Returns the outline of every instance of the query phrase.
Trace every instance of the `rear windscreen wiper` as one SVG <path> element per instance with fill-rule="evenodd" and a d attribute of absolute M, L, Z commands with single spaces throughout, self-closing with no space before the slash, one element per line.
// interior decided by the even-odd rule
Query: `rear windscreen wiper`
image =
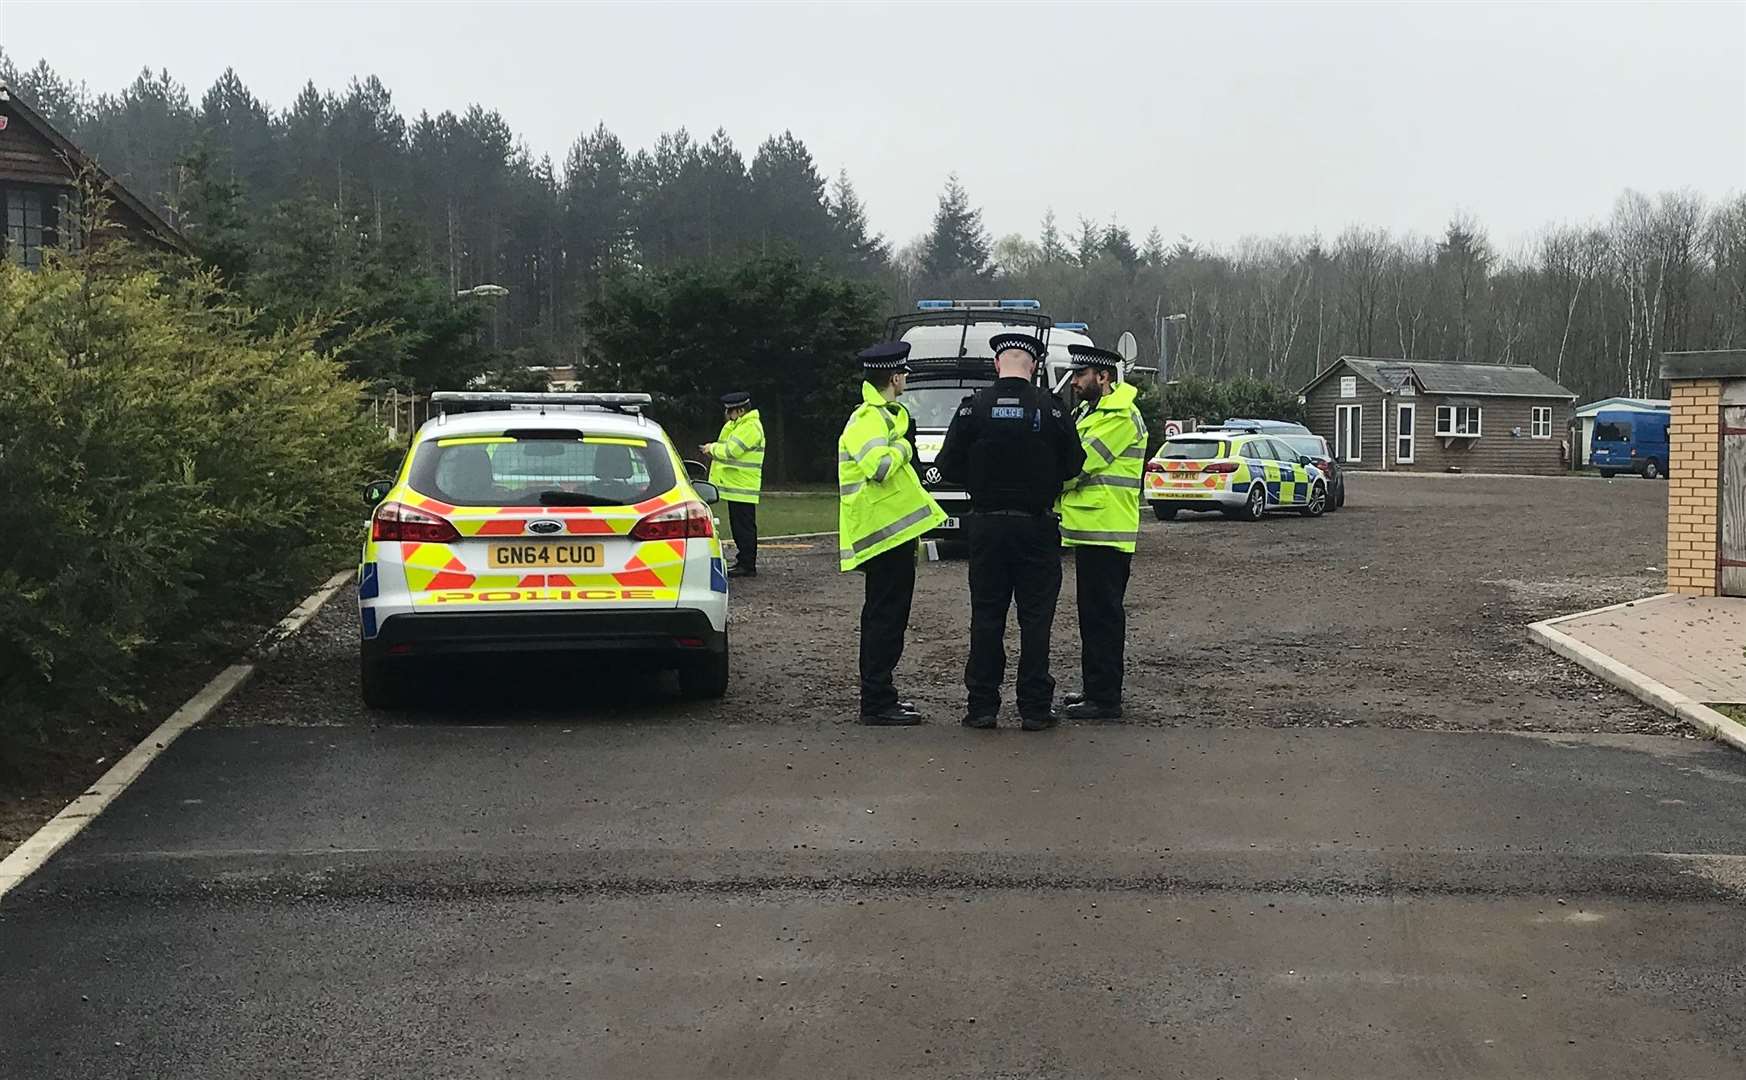
<path fill-rule="evenodd" d="M 584 493 L 570 492 L 559 490 L 546 490 L 539 493 L 539 501 L 541 506 L 621 506 L 626 504 L 620 500 Z"/>

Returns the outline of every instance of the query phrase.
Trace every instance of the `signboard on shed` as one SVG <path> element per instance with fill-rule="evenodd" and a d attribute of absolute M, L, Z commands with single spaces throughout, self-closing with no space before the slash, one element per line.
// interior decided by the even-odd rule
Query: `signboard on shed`
<path fill-rule="evenodd" d="M 1357 398 L 1357 380 L 1356 376 L 1342 376 L 1340 380 L 1340 398 Z"/>

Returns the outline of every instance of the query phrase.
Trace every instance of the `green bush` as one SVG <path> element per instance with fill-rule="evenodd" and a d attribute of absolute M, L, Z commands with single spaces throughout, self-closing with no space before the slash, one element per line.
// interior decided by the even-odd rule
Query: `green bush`
<path fill-rule="evenodd" d="M 1269 419 L 1303 422 L 1305 408 L 1297 402 L 1297 391 L 1243 375 L 1224 381 L 1192 376 L 1166 384 L 1162 389 L 1162 417 L 1216 423 L 1230 418 Z"/>
<path fill-rule="evenodd" d="M 0 264 L 0 506 L 5 507 L 5 533 L 0 545 L 0 700 L 0 742 L 53 741 L 56 713 L 66 718 L 101 702 L 131 704 L 139 686 L 135 662 L 142 648 L 157 642 L 220 640 L 241 623 L 261 619 L 320 574 L 347 560 L 362 513 L 359 489 L 380 446 L 380 434 L 358 409 L 358 390 L 314 344 L 326 327 L 310 323 L 261 337 L 249 329 L 253 314 L 235 305 L 208 275 L 173 278 L 137 269 L 105 269 L 93 261 L 57 263 L 34 273 Z"/>

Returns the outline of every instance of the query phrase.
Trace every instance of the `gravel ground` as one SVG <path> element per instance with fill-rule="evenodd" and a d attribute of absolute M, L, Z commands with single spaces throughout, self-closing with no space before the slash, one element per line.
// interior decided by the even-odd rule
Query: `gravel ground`
<path fill-rule="evenodd" d="M 1372 727 L 1680 734 L 1684 728 L 1528 641 L 1524 626 L 1536 620 L 1661 591 L 1666 488 L 1637 481 L 1357 475 L 1350 478 L 1348 506 L 1319 520 L 1277 515 L 1255 525 L 1196 515 L 1165 524 L 1146 518 L 1129 593 L 1127 725 Z M 657 671 L 590 664 L 563 657 L 467 663 L 428 672 L 429 697 L 410 716 L 448 721 L 496 716 L 536 717 L 827 726 L 852 721 L 856 703 L 854 672 L 860 577 L 838 573 L 828 546 L 788 545 L 763 552 L 758 580 L 736 583 L 732 612 L 734 675 L 727 699 L 709 704 L 680 701 L 669 679 Z M 353 607 L 343 591 L 220 716 L 220 724 L 330 724 L 404 722 L 408 715 L 374 716 L 357 700 Z M 962 710 L 961 676 L 968 622 L 965 564 L 950 560 L 922 565 L 900 686 L 936 722 L 952 722 Z M 1055 624 L 1055 671 L 1063 691 L 1077 687 L 1078 644 L 1071 559 Z M 1016 626 L 1008 647 L 1016 659 Z"/>

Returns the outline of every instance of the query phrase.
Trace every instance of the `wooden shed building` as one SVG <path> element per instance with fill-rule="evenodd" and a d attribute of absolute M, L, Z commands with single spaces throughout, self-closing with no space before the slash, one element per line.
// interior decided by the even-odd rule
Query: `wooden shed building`
<path fill-rule="evenodd" d="M 1328 442 L 1338 460 L 1348 468 L 1431 472 L 1454 471 L 1550 475 L 1564 471 L 1568 421 L 1576 396 L 1533 367 L 1351 357 L 1343 357 L 1301 389 L 1309 428 Z"/>
<path fill-rule="evenodd" d="M 146 203 L 104 172 L 89 157 L 25 102 L 21 101 L 0 82 L 0 207 L 4 214 L 4 232 L 0 234 L 0 257 L 30 269 L 41 265 L 44 248 L 73 245 L 72 215 L 80 205 L 82 180 L 102 191 L 110 203 L 106 224 L 134 240 L 186 252 L 186 240 Z"/>

